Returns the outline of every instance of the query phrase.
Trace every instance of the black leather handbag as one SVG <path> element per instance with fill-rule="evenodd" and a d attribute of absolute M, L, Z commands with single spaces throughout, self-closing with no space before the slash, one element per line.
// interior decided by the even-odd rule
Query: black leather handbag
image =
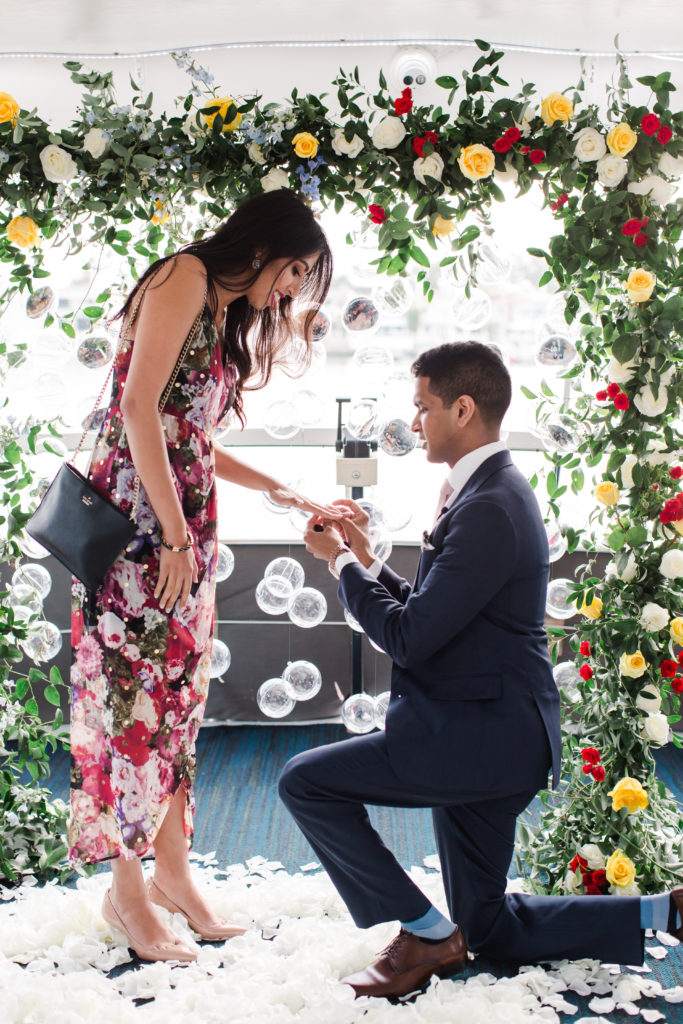
<path fill-rule="evenodd" d="M 108 570 L 138 530 L 135 518 L 141 480 L 136 476 L 130 517 L 125 514 L 97 490 L 89 480 L 78 471 L 71 461 L 67 461 L 60 469 L 25 528 L 27 532 L 53 555 L 90 590 L 97 591 Z M 159 413 L 163 410 L 182 364 L 201 324 L 203 305 L 183 345 L 170 378 L 159 402 Z M 144 289 L 139 294 L 130 321 L 122 335 L 117 350 L 117 356 L 128 339 L 128 332 L 135 320 Z M 112 373 L 116 357 L 96 402 L 94 412 L 98 409 Z M 77 457 L 89 429 L 87 425 L 72 458 Z M 92 414 L 85 423 L 93 422 Z"/>

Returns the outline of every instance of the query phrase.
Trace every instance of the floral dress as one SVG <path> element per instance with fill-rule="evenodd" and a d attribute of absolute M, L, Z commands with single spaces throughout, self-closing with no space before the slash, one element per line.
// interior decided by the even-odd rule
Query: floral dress
<path fill-rule="evenodd" d="M 71 810 L 69 846 L 71 862 L 95 862 L 120 856 L 130 859 L 152 852 L 153 842 L 177 789 L 186 786 L 185 832 L 191 842 L 196 739 L 207 699 L 212 641 L 217 547 L 217 519 L 213 435 L 217 424 L 235 400 L 235 370 L 224 368 L 217 331 L 210 312 L 205 305 L 194 327 L 194 336 L 161 414 L 172 475 L 193 542 L 199 578 L 184 610 L 176 603 L 171 613 L 163 612 L 154 596 L 159 564 L 160 528 L 141 484 L 135 512 L 138 532 L 105 576 L 101 589 L 93 594 L 75 579 L 72 592 Z M 91 481 L 126 513 L 131 512 L 136 476 L 124 430 L 120 404 L 135 341 L 121 344 L 115 361 L 112 396 L 94 448 L 90 470 Z"/>

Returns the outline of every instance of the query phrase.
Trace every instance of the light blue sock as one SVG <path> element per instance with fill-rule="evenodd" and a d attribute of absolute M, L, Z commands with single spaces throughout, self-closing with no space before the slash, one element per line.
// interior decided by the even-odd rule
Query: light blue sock
<path fill-rule="evenodd" d="M 401 927 L 415 935 L 419 938 L 434 941 L 442 941 L 450 937 L 457 927 L 436 908 L 433 904 L 422 917 L 408 922 L 401 922 Z"/>
<path fill-rule="evenodd" d="M 640 897 L 640 924 L 642 929 L 649 929 L 667 931 L 670 906 L 670 897 L 668 893 Z M 676 929 L 681 926 L 680 913 L 676 913 Z"/>

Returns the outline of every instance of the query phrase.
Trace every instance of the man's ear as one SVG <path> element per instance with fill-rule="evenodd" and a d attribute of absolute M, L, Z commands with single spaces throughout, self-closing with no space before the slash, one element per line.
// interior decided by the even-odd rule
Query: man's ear
<path fill-rule="evenodd" d="M 456 412 L 458 426 L 463 427 L 467 425 L 472 419 L 476 411 L 476 404 L 470 396 L 465 394 L 458 397 L 454 404 Z"/>

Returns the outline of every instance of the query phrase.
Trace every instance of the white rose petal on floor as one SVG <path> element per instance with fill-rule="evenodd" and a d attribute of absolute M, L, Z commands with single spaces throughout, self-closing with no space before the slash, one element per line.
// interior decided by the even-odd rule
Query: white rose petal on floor
<path fill-rule="evenodd" d="M 362 931 L 355 927 L 327 876 L 312 862 L 292 876 L 278 863 L 259 856 L 220 871 L 211 855 L 193 857 L 200 883 L 218 912 L 250 929 L 245 935 L 220 944 L 201 944 L 196 964 L 142 963 L 131 955 L 121 935 L 106 925 L 99 911 L 109 875 L 79 880 L 77 887 L 22 885 L 0 903 L 0 990 L 2 994 L 2 1024 L 81 1024 L 104 1021 L 120 1024 L 166 1024 L 173 1019 L 188 1024 L 275 1024 L 390 1024 L 395 1021 L 410 1024 L 559 1024 L 564 1013 L 573 1021 L 578 1010 L 571 993 L 592 998 L 591 1009 L 605 1013 L 615 1006 L 648 1020 L 666 1019 L 666 1013 L 637 1003 L 643 997 L 662 999 L 661 1006 L 682 1001 L 683 989 L 662 990 L 662 986 L 631 971 L 593 961 L 559 962 L 550 969 L 523 966 L 515 977 L 500 979 L 471 963 L 466 977 L 435 981 L 411 1002 L 393 1004 L 381 999 L 354 999 L 352 990 L 338 979 L 370 962 L 396 933 L 393 922 Z M 440 873 L 415 867 L 410 873 L 429 898 L 445 908 Z M 177 934 L 193 944 L 193 937 L 181 915 L 167 916 Z"/>

